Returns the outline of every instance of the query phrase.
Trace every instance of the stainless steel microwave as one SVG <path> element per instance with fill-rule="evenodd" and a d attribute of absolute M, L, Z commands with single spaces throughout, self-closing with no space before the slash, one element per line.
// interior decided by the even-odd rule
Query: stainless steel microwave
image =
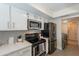
<path fill-rule="evenodd" d="M 38 29 L 36 30 L 41 29 L 41 27 L 42 23 L 39 21 L 34 20 L 30 19 L 29 18 L 27 23 L 28 25 L 28 29 Z"/>

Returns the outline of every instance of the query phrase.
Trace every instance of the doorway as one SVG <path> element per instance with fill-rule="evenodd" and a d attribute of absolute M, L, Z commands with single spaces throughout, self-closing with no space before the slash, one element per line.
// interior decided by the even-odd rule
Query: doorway
<path fill-rule="evenodd" d="M 79 17 L 77 17 L 73 18 L 67 19 L 69 20 L 65 23 L 62 23 L 63 26 L 62 27 L 63 30 L 61 31 L 65 34 L 67 34 L 67 42 L 66 40 L 67 44 L 64 46 L 69 47 L 78 47 L 78 37 L 79 33 L 78 35 L 79 30 L 78 32 L 79 28 L 78 30 L 79 27 L 78 22 L 79 24 L 78 20 L 79 22 Z"/>
<path fill-rule="evenodd" d="M 70 47 L 78 47 L 78 42 L 77 37 L 78 29 L 77 20 L 74 19 L 74 20 L 69 21 L 67 25 L 68 25 L 68 33 L 67 42 L 67 46 Z"/>

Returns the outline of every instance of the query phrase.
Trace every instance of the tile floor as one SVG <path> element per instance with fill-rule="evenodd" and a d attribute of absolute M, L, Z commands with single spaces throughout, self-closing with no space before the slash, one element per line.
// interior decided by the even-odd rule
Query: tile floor
<path fill-rule="evenodd" d="M 77 47 L 68 47 L 63 50 L 61 51 L 59 50 L 57 50 L 52 54 L 48 56 L 79 56 L 79 48 Z"/>

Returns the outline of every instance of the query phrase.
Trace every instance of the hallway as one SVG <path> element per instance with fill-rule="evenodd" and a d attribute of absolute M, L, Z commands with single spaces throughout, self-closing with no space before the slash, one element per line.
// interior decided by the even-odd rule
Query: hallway
<path fill-rule="evenodd" d="M 56 51 L 52 54 L 49 56 L 79 56 L 79 46 L 78 48 L 76 47 L 70 47 L 72 48 L 68 47 L 63 50 L 62 51 L 58 50 Z"/>

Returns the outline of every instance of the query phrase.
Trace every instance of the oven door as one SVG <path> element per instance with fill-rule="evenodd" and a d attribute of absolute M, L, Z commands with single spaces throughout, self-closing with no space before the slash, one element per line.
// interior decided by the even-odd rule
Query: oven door
<path fill-rule="evenodd" d="M 37 44 L 32 47 L 32 55 L 35 56 L 45 56 L 46 54 L 46 52 L 45 43 L 40 43 L 42 44 Z"/>
<path fill-rule="evenodd" d="M 36 45 L 32 47 L 32 55 L 35 56 L 39 54 L 39 45 Z"/>

